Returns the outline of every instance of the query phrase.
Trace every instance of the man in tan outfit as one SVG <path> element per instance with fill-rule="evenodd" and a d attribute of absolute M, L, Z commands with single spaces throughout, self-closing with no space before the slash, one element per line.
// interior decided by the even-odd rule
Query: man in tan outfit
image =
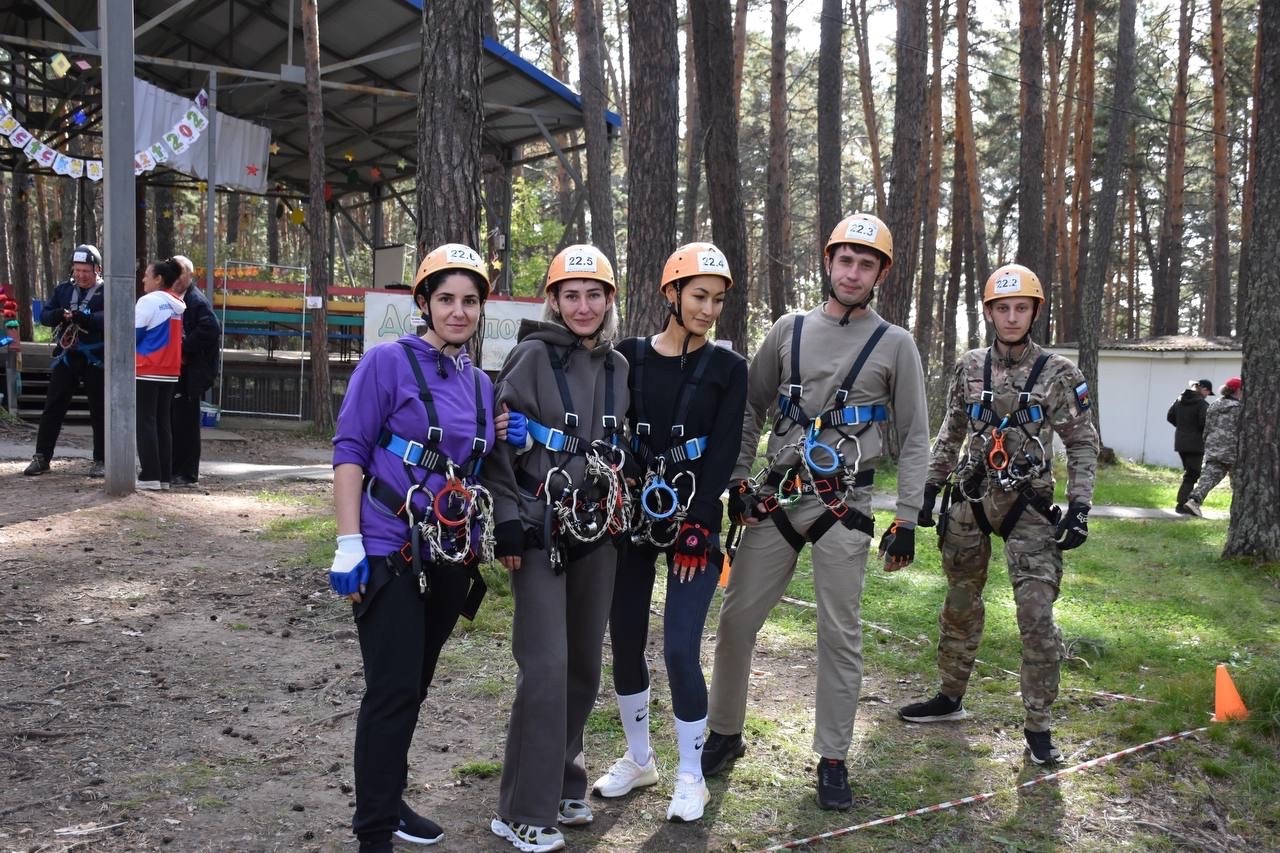
<path fill-rule="evenodd" d="M 824 253 L 832 290 L 824 304 L 803 314 L 790 314 L 777 320 L 750 366 L 742 443 L 730 491 L 729 516 L 744 529 L 720 617 L 709 701 L 709 736 L 703 750 L 703 775 L 716 775 L 746 751 L 742 736 L 752 655 L 759 630 L 788 585 L 805 542 L 810 543 L 817 606 L 818 672 L 814 750 L 821 756 L 817 776 L 818 801 L 823 808 L 850 808 L 852 799 L 845 762 L 851 738 L 862 673 L 860 603 L 872 528 L 870 501 L 875 463 L 882 453 L 882 429 L 892 423 L 900 449 L 897 518 L 880 543 L 886 570 L 905 568 L 914 558 L 914 524 L 921 506 L 928 458 L 928 421 L 920 356 L 908 331 L 885 321 L 867 306 L 892 263 L 892 237 L 882 221 L 868 214 L 856 214 L 837 224 Z M 767 447 L 768 465 L 750 479 L 761 428 L 771 409 L 778 413 Z"/>

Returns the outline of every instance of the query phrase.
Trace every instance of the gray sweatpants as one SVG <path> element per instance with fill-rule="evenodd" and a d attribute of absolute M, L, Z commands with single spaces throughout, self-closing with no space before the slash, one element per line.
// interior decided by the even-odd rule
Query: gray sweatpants
<path fill-rule="evenodd" d="M 817 610 L 817 656 L 818 674 L 813 749 L 823 757 L 845 759 L 850 745 L 863 669 L 860 606 L 870 539 L 863 533 L 851 530 L 837 522 L 811 549 Z M 709 699 L 709 729 L 722 734 L 742 733 L 745 719 L 749 677 L 756 638 L 774 605 L 779 601 L 793 575 L 798 557 L 769 518 L 745 531 L 735 558 L 720 616 Z M 817 497 L 806 496 L 788 510 L 788 518 L 801 535 L 826 509 Z M 856 490 L 852 507 L 869 514 L 871 487 Z"/>
<path fill-rule="evenodd" d="M 604 544 L 580 559 L 569 562 L 563 574 L 555 575 L 543 550 L 528 550 L 523 554 L 521 568 L 511 573 L 514 608 L 512 652 L 518 666 L 516 693 L 508 729 L 498 808 L 499 816 L 514 822 L 546 827 L 556 826 L 560 799 L 584 799 L 588 784 L 583 751 L 583 730 L 598 693 L 602 661 L 603 637 L 610 610 L 617 558 L 613 544 Z"/>

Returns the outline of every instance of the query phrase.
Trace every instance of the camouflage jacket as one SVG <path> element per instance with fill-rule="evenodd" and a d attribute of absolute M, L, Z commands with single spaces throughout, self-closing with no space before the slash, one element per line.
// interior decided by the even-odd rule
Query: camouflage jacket
<path fill-rule="evenodd" d="M 1204 452 L 1206 460 L 1215 460 L 1231 466 L 1236 463 L 1240 416 L 1242 409 L 1241 401 L 1227 396 L 1223 396 L 1210 405 L 1206 415 Z"/>
<path fill-rule="evenodd" d="M 1052 453 L 1052 438 L 1056 432 L 1066 447 L 1068 471 L 1067 500 L 1092 505 L 1092 501 L 1099 440 L 1090 409 L 1089 390 L 1081 372 L 1068 358 L 1047 352 L 1032 341 L 1018 360 L 1010 360 L 987 348 L 971 350 L 960 358 L 949 388 L 944 417 L 933 447 L 927 482 L 940 487 L 954 471 L 984 469 L 988 475 L 994 474 L 991 456 L 994 429 L 1006 416 L 1013 417 L 1024 406 L 1039 409 L 1040 418 L 1021 425 L 1006 423 L 1003 440 L 1010 466 L 1035 465 Z M 973 417 L 975 404 L 982 404 L 984 397 L 984 370 L 990 350 L 991 360 L 991 397 L 987 404 L 998 421 L 994 426 Z M 1038 491 L 1052 492 L 1054 481 L 1050 465 L 1029 482 Z M 1041 353 L 1049 356 L 1033 386 L 1027 390 L 1025 403 L 1020 397 Z"/>

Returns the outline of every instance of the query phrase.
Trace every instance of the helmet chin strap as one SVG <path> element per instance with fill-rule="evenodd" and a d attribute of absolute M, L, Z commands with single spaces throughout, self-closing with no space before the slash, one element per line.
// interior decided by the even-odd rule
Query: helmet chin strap
<path fill-rule="evenodd" d="M 682 296 L 682 284 L 677 284 L 674 286 L 676 297 L 675 301 L 667 303 L 668 312 L 674 318 L 676 322 L 685 332 L 685 334 L 681 349 L 681 369 L 684 368 L 688 350 L 693 334 L 683 322 L 682 309 L 680 303 Z"/>
<path fill-rule="evenodd" d="M 859 302 L 853 303 L 846 303 L 837 296 L 836 287 L 832 284 L 830 290 L 829 299 L 833 300 L 846 309 L 844 314 L 839 324 L 841 326 L 847 326 L 849 322 L 849 318 L 853 311 L 858 310 L 865 309 L 874 297 L 875 291 L 875 286 L 873 285 L 864 299 Z"/>

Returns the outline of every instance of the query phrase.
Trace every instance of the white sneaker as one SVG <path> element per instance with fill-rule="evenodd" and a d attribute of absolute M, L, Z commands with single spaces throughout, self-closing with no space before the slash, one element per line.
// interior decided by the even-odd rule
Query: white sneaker
<path fill-rule="evenodd" d="M 655 753 L 650 749 L 647 762 L 643 765 L 637 764 L 630 756 L 629 751 L 614 763 L 608 772 L 598 779 L 593 786 L 594 794 L 604 798 L 612 798 L 624 796 L 636 788 L 654 785 L 659 781 Z"/>
<path fill-rule="evenodd" d="M 593 813 L 589 805 L 585 801 L 576 799 L 563 799 L 559 801 L 558 814 L 558 820 L 560 824 L 568 826 L 581 826 L 593 822 Z"/>
<path fill-rule="evenodd" d="M 527 853 L 545 853 L 565 848 L 565 839 L 559 830 L 553 827 L 543 827 L 511 822 L 495 817 L 491 822 L 491 831 L 496 835 L 508 841 L 518 849 Z"/>
<path fill-rule="evenodd" d="M 674 793 L 667 812 L 667 820 L 678 822 L 690 822 L 698 820 L 703 816 L 705 806 L 710 801 L 710 794 L 704 779 L 684 772 L 677 774 Z"/>
<path fill-rule="evenodd" d="M 143 481 L 139 480 L 137 483 L 137 490 L 158 491 L 162 489 L 162 485 L 160 481 L 156 480 L 152 481 Z"/>

